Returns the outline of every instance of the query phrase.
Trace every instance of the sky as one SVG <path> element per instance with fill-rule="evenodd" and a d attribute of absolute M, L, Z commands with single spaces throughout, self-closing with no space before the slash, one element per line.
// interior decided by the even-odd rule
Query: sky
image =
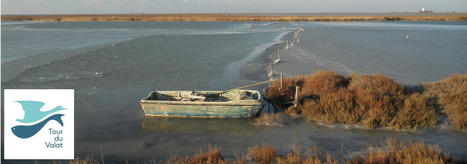
<path fill-rule="evenodd" d="M 107 14 L 130 13 L 309 13 L 332 12 L 416 12 L 423 8 L 437 12 L 467 12 L 467 0 L 1 0 L 1 13 L 4 14 Z"/>

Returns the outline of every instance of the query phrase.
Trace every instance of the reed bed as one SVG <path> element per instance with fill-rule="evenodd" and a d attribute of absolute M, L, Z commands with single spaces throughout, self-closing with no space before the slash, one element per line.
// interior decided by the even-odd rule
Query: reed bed
<path fill-rule="evenodd" d="M 164 162 L 159 163 L 176 164 L 244 164 L 248 163 L 269 164 L 335 164 L 339 163 L 352 164 L 373 164 L 377 163 L 412 164 L 426 164 L 424 163 L 437 164 L 451 163 L 454 164 L 467 162 L 466 160 L 457 158 L 452 156 L 448 153 L 442 151 L 438 145 L 429 145 L 422 143 L 409 143 L 399 142 L 395 140 L 389 139 L 384 143 L 369 146 L 368 152 L 354 156 L 349 159 L 343 157 L 342 151 L 334 154 L 327 152 L 320 151 L 318 147 L 313 146 L 307 151 L 302 153 L 297 145 L 290 152 L 284 153 L 277 152 L 273 146 L 269 145 L 255 146 L 249 149 L 248 155 L 243 155 L 239 156 L 235 159 L 229 159 L 223 158 L 220 149 L 211 146 L 205 151 L 200 150 L 200 152 L 190 157 L 179 158 L 173 157 Z M 98 164 L 100 162 L 91 158 L 78 158 L 68 163 L 72 164 Z M 153 161 L 149 163 L 158 163 Z"/>
<path fill-rule="evenodd" d="M 455 128 L 464 129 L 467 125 L 467 75 L 456 74 L 451 76 L 444 80 L 427 84 L 417 89 L 402 85 L 380 74 L 368 75 L 363 75 L 353 74 L 347 77 L 337 74 L 332 71 L 325 71 L 321 70 L 311 75 L 283 79 L 283 86 L 280 86 L 280 82 L 274 82 L 268 90 L 267 95 L 270 100 L 288 113 L 300 114 L 311 120 L 323 121 L 331 124 L 335 123 L 354 124 L 361 125 L 369 128 L 386 127 L 390 127 L 398 129 L 416 129 L 434 126 L 439 122 L 441 113 L 446 114 L 450 120 L 450 125 Z M 297 109 L 292 104 L 295 93 L 295 86 L 300 86 Z"/>
<path fill-rule="evenodd" d="M 276 155 L 276 150 L 270 145 L 263 145 L 260 147 L 257 145 L 256 144 L 249 152 L 249 157 L 250 157 L 252 161 L 265 164 L 272 163 L 275 161 L 277 154 Z"/>
<path fill-rule="evenodd" d="M 85 158 L 81 158 L 77 157 L 73 160 L 68 162 L 68 164 L 98 164 L 100 163 L 99 160 L 94 159 L 92 156 L 89 156 Z"/>
<path fill-rule="evenodd" d="M 389 139 L 386 144 L 385 144 L 373 151 L 371 151 L 364 156 L 364 163 L 393 163 L 416 164 L 429 163 L 433 164 L 440 163 L 438 164 L 447 163 L 463 163 L 467 161 L 458 159 L 453 157 L 448 153 L 443 153 L 438 145 L 426 145 L 422 143 L 404 143 Z"/>
<path fill-rule="evenodd" d="M 198 153 L 191 157 L 187 157 L 181 158 L 173 157 L 166 162 L 168 164 L 216 164 L 231 163 L 231 161 L 229 160 L 224 160 L 223 156 L 221 154 L 221 150 L 218 148 L 214 146 L 209 146 L 207 150 L 205 151 L 204 152 L 201 148 Z"/>
<path fill-rule="evenodd" d="M 4 21 L 398 21 L 402 20 L 411 21 L 452 21 L 467 20 L 467 14 L 463 13 L 450 14 L 448 13 L 437 14 L 414 16 L 344 16 L 346 15 L 338 16 L 269 16 L 241 14 L 104 14 L 98 15 L 86 14 L 78 15 L 74 14 L 66 15 L 3 15 L 1 19 Z"/>

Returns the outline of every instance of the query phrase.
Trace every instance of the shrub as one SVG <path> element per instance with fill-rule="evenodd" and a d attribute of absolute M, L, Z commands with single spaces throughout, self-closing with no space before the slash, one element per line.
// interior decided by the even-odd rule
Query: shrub
<path fill-rule="evenodd" d="M 382 126 L 388 126 L 402 106 L 405 97 L 403 87 L 399 84 L 388 78 L 378 74 L 374 75 L 359 75 L 355 74 L 351 75 L 349 80 L 332 72 L 319 72 L 318 75 L 311 75 L 310 78 L 306 77 L 304 86 L 313 86 L 311 90 L 312 94 L 317 94 L 315 99 L 311 100 L 306 100 L 300 108 L 304 115 L 311 119 L 318 120 L 322 120 L 331 123 L 337 123 L 360 124 L 370 128 L 374 128 Z M 316 80 L 323 80 L 323 82 L 319 82 Z M 324 86 L 327 84 L 331 86 Z"/>
<path fill-rule="evenodd" d="M 396 114 L 397 110 L 401 107 L 404 97 L 403 91 L 403 87 L 399 84 L 388 78 L 379 74 L 374 75 L 353 75 L 351 78 L 351 82 L 348 88 L 350 91 L 354 92 L 356 96 L 355 100 L 358 105 L 357 111 L 366 111 L 365 115 L 362 119 L 362 123 L 369 128 L 373 128 L 381 126 L 388 126 L 389 123 Z"/>
<path fill-rule="evenodd" d="M 345 88 L 349 84 L 349 80 L 344 77 L 344 76 L 336 74 L 334 71 L 325 71 L 321 70 L 311 75 L 304 78 L 304 82 L 303 86 L 300 91 L 300 95 L 298 96 L 305 97 L 306 97 L 314 95 L 322 95 L 328 93 L 335 92 L 341 88 Z"/>
<path fill-rule="evenodd" d="M 451 76 L 444 80 L 420 86 L 405 87 L 397 83 L 391 79 L 379 74 L 371 75 L 364 75 L 352 74 L 347 78 L 332 71 L 319 71 L 314 74 L 302 77 L 289 78 L 285 79 L 281 90 L 280 82 L 276 81 L 269 89 L 267 94 L 270 99 L 289 114 L 301 114 L 312 120 L 321 120 L 330 123 L 336 123 L 359 124 L 369 128 L 383 127 L 406 128 L 412 128 L 417 129 L 422 127 L 435 125 L 438 121 L 438 115 L 437 108 L 448 116 L 451 120 L 450 125 L 456 128 L 463 129 L 467 128 L 467 74 L 463 75 L 457 74 Z M 299 101 L 298 109 L 292 105 L 295 96 L 295 86 L 300 86 Z"/>
<path fill-rule="evenodd" d="M 438 102 L 443 113 L 447 115 L 451 121 L 450 124 L 452 127 L 460 129 L 467 129 L 467 74 L 462 75 L 460 74 L 454 74 L 445 79 L 441 81 L 429 83 L 425 85 L 426 90 L 423 95 L 436 101 L 434 103 Z"/>
<path fill-rule="evenodd" d="M 411 96 L 404 100 L 404 103 L 401 109 L 397 113 L 395 117 L 391 122 L 391 126 L 398 128 L 411 128 L 409 129 L 415 128 L 415 129 L 427 126 L 434 126 L 438 121 L 438 117 L 434 105 L 430 104 L 426 97 L 424 97 L 417 93 L 416 93 L 411 95 Z"/>
<path fill-rule="evenodd" d="M 301 107 L 302 113 L 308 118 L 314 120 L 322 120 L 326 121 L 330 123 L 351 123 L 353 124 L 358 123 L 359 119 L 363 116 L 363 113 L 356 111 L 356 105 L 354 101 L 355 95 L 345 88 L 342 88 L 334 92 L 326 93 L 322 93 L 318 100 L 313 100 L 305 101 Z"/>
<path fill-rule="evenodd" d="M 281 90 L 280 81 L 275 81 L 272 86 L 268 90 L 267 95 L 274 103 L 278 105 L 282 108 L 287 109 L 292 103 L 295 97 L 295 87 L 298 86 L 300 87 L 298 98 L 302 101 L 306 101 L 307 100 L 325 93 L 334 92 L 338 90 L 339 88 L 347 86 L 349 82 L 347 78 L 346 80 L 343 75 L 339 75 L 332 71 L 323 71 L 321 70 L 313 74 L 305 77 L 301 77 L 285 78 L 283 81 L 283 87 Z M 292 112 L 294 108 L 290 108 L 290 110 L 286 110 L 290 113 L 301 113 L 298 111 Z"/>
<path fill-rule="evenodd" d="M 286 108 L 288 103 L 294 100 L 295 92 L 295 87 L 298 86 L 302 86 L 303 84 L 303 77 L 294 77 L 292 78 L 285 78 L 283 81 L 283 88 L 281 88 L 280 81 L 277 81 L 273 82 L 272 86 L 268 88 L 267 95 L 267 97 L 277 105 L 278 105 L 282 108 Z"/>

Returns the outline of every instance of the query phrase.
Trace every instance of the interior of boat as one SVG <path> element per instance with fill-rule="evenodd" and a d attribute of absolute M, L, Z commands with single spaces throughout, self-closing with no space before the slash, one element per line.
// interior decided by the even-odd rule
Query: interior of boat
<path fill-rule="evenodd" d="M 150 100 L 171 101 L 190 101 L 213 102 L 225 102 L 229 101 L 248 100 L 257 100 L 259 97 L 258 92 L 253 92 L 245 90 L 236 90 L 227 92 L 213 91 L 159 91 L 153 92 L 150 96 L 145 99 Z"/>

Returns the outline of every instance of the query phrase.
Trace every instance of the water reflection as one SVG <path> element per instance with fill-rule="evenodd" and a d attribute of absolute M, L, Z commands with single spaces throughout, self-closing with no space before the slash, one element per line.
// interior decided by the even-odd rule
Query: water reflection
<path fill-rule="evenodd" d="M 143 131 L 149 131 L 187 133 L 203 133 L 220 134 L 239 135 L 252 134 L 257 133 L 255 129 L 260 127 L 254 126 L 254 120 L 250 119 L 209 119 L 187 118 L 173 118 L 151 117 L 147 117 L 142 124 Z"/>

